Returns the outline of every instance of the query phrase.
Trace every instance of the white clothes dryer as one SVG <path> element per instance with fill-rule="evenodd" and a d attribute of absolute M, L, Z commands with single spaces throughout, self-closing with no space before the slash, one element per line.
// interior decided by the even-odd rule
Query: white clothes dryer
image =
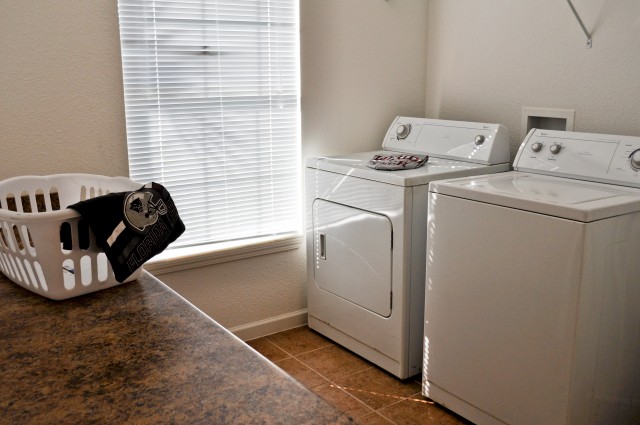
<path fill-rule="evenodd" d="M 532 130 L 522 143 L 514 162 L 514 172 L 441 181 L 430 184 L 426 276 L 423 394 L 479 425 L 637 425 L 640 421 L 640 188 L 640 138 L 636 137 L 539 130 Z"/>
<path fill-rule="evenodd" d="M 308 285 L 308 318 L 310 327 L 400 378 L 406 378 L 420 373 L 422 354 L 425 256 L 428 182 L 438 179 L 508 171 L 509 147 L 507 130 L 503 125 L 397 117 L 389 128 L 382 144 L 383 151 L 358 153 L 336 157 L 315 158 L 307 161 L 306 176 Z M 395 153 L 427 154 L 431 157 L 423 167 L 408 170 L 386 171 L 369 168 L 366 164 L 374 155 Z"/>

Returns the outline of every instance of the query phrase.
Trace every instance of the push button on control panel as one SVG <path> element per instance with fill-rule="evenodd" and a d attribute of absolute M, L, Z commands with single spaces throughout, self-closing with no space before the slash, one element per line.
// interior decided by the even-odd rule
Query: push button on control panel
<path fill-rule="evenodd" d="M 550 150 L 552 154 L 556 154 L 560 153 L 562 149 L 562 145 L 557 144 L 553 143 L 555 144 L 551 145 Z"/>

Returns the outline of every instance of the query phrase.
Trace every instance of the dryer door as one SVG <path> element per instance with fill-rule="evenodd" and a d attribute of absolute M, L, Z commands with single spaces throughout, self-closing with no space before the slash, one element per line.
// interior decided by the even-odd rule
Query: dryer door
<path fill-rule="evenodd" d="M 320 288 L 384 317 L 389 317 L 391 313 L 392 232 L 392 223 L 386 216 L 316 198 L 313 205 L 314 265 L 315 284 Z"/>

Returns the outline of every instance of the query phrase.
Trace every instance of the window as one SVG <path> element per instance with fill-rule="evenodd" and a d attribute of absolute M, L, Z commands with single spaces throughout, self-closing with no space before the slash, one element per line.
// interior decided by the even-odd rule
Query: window
<path fill-rule="evenodd" d="M 187 229 L 173 247 L 197 245 L 300 232 L 299 171 L 299 79 L 298 0 L 191 0 L 179 1 L 157 0 L 118 0 L 119 11 L 130 177 L 141 183 L 154 181 L 168 187 Z"/>

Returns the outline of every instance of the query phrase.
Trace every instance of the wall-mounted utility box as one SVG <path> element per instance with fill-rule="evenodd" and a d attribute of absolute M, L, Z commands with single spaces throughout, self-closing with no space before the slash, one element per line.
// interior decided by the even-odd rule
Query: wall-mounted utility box
<path fill-rule="evenodd" d="M 575 110 L 561 109 L 553 109 L 539 108 L 523 107 L 521 119 L 521 140 L 525 138 L 531 128 L 566 131 L 573 131 L 574 127 Z"/>

